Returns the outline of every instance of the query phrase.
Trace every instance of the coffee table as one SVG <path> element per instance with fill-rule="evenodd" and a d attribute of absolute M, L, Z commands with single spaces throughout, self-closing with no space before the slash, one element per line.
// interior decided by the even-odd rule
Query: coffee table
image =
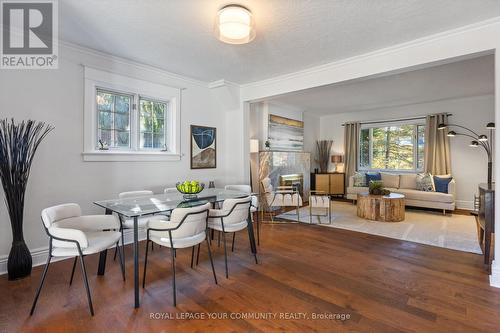
<path fill-rule="evenodd" d="M 373 195 L 366 192 L 357 194 L 357 216 L 366 219 L 385 222 L 400 222 L 404 220 L 405 216 L 405 197 L 403 194 L 395 193 L 391 193 L 388 195 Z"/>

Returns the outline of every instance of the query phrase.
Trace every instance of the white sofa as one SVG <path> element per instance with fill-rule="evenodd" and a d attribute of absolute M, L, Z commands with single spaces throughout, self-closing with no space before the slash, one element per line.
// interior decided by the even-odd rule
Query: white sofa
<path fill-rule="evenodd" d="M 448 210 L 452 211 L 455 210 L 455 190 L 456 184 L 455 179 L 452 179 L 448 185 L 448 193 L 421 191 L 416 189 L 411 182 L 406 181 L 402 188 L 400 187 L 401 183 L 398 181 L 391 181 L 391 186 L 385 186 L 383 187 L 394 193 L 400 193 L 405 195 L 405 202 L 406 206 L 422 207 L 436 209 L 442 209 L 444 214 Z M 367 187 L 354 187 L 354 178 L 352 175 L 349 179 L 349 185 L 346 192 L 347 193 L 346 198 L 352 200 L 357 200 L 357 194 L 369 191 Z M 408 178 L 417 175 L 415 174 L 402 174 L 397 176 Z"/>

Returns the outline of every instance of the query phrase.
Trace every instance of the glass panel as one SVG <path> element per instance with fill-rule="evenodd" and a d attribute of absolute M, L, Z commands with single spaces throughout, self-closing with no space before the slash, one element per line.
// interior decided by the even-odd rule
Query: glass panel
<path fill-rule="evenodd" d="M 130 108 L 130 97 L 128 96 L 118 95 L 116 96 L 115 97 L 115 112 L 122 113 L 127 113 L 128 115 Z"/>
<path fill-rule="evenodd" d="M 98 141 L 101 140 L 104 144 L 111 145 L 112 141 L 112 132 L 114 131 L 108 130 L 99 130 L 98 133 Z"/>
<path fill-rule="evenodd" d="M 170 211 L 180 206 L 194 206 L 204 204 L 208 202 L 221 202 L 228 199 L 247 197 L 248 194 L 236 191 L 213 188 L 211 189 L 205 188 L 202 192 L 198 194 L 198 199 L 191 201 L 186 201 L 183 197 L 181 193 L 175 193 L 175 192 L 164 194 L 133 198 L 117 199 L 93 202 L 98 206 L 109 209 L 120 214 L 128 217 L 139 216 Z"/>
<path fill-rule="evenodd" d="M 154 134 L 153 137 L 153 148 L 163 149 L 165 144 L 164 135 L 163 133 L 159 134 Z"/>
<path fill-rule="evenodd" d="M 129 115 L 128 113 L 124 114 L 117 113 L 116 115 L 115 113 L 115 129 L 118 130 L 129 130 Z"/>
<path fill-rule="evenodd" d="M 417 133 L 417 169 L 419 170 L 423 170 L 424 166 L 424 154 L 425 134 L 425 126 L 421 125 L 420 125 L 416 128 L 418 128 Z"/>
<path fill-rule="evenodd" d="M 96 98 L 98 110 L 103 111 L 112 111 L 113 100 L 113 96 L 112 94 L 101 91 L 100 92 L 98 89 Z"/>
<path fill-rule="evenodd" d="M 360 167 L 363 168 L 368 168 L 370 164 L 369 157 L 370 159 L 370 129 L 366 128 L 367 129 L 362 129 L 360 135 Z"/>
<path fill-rule="evenodd" d="M 110 112 L 106 112 L 100 111 L 99 114 L 99 128 L 108 129 L 112 129 L 112 113 Z"/>
<path fill-rule="evenodd" d="M 152 121 L 152 131 L 155 133 L 164 133 L 164 121 L 163 119 L 159 119 L 153 118 Z"/>
<path fill-rule="evenodd" d="M 129 147 L 129 139 L 130 135 L 129 132 L 125 131 L 116 131 L 116 140 L 117 146 L 122 147 Z"/>
<path fill-rule="evenodd" d="M 373 169 L 408 170 L 412 170 L 415 168 L 414 157 L 414 150 L 415 144 L 414 140 L 415 134 L 415 125 L 404 125 L 400 126 L 391 126 L 372 129 L 372 161 L 370 166 L 366 161 L 370 150 L 363 145 L 370 140 L 366 138 L 367 134 L 362 129 L 360 147 L 362 155 L 360 159 L 361 166 L 367 166 Z"/>
<path fill-rule="evenodd" d="M 156 118 L 160 118 L 163 119 L 165 114 L 165 104 L 163 103 L 154 103 L 153 110 L 154 108 L 154 114 Z"/>
<path fill-rule="evenodd" d="M 152 133 L 150 132 L 141 132 L 140 138 L 140 147 L 143 148 L 151 148 L 153 147 L 152 138 Z"/>

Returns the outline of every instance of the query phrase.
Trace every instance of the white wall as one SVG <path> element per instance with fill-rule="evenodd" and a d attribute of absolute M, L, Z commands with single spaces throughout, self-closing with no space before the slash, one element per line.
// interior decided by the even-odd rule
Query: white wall
<path fill-rule="evenodd" d="M 347 121 L 364 121 L 392 119 L 447 112 L 454 114 L 450 119 L 450 123 L 454 123 L 468 127 L 480 133 L 488 134 L 484 127 L 489 122 L 494 120 L 494 95 L 483 96 L 426 103 L 416 104 L 399 107 L 337 114 L 321 117 L 321 123 L 320 130 L 322 138 L 335 140 L 332 151 L 342 153 L 344 149 L 344 128 L 342 124 Z M 483 149 L 473 149 L 468 146 L 470 139 L 458 136 L 451 139 L 452 172 L 457 182 L 457 208 L 472 209 L 473 194 L 477 192 L 477 184 L 486 181 L 487 171 L 487 158 Z"/>
<path fill-rule="evenodd" d="M 0 118 L 30 119 L 41 120 L 54 125 L 55 129 L 40 146 L 34 161 L 26 195 L 24 230 L 27 245 L 33 252 L 48 247 L 47 238 L 41 224 L 40 213 L 43 208 L 62 203 L 73 202 L 80 204 L 85 214 L 104 212 L 91 203 L 96 200 L 115 198 L 120 191 L 147 189 L 161 192 L 165 186 L 171 186 L 177 181 L 188 178 L 204 181 L 215 180 L 216 184 L 221 186 L 228 182 L 244 182 L 243 158 L 233 151 L 241 151 L 243 137 L 238 131 L 238 126 L 227 126 L 235 121 L 243 127 L 243 121 L 233 109 L 239 110 L 239 89 L 228 89 L 221 95 L 219 91 L 222 87 L 210 89 L 206 83 L 187 79 L 151 68 L 87 50 L 70 47 L 60 47 L 60 68 L 56 70 L 2 70 L 0 76 Z M 83 150 L 83 107 L 84 81 L 82 64 L 170 86 L 187 88 L 182 92 L 181 121 L 181 161 L 169 162 L 83 162 L 81 154 Z M 217 128 L 217 169 L 190 170 L 189 151 L 189 124 L 213 126 Z M 10 249 L 11 235 L 8 213 L 4 204 L 3 191 L 0 191 L 0 263 L 4 263 Z"/>

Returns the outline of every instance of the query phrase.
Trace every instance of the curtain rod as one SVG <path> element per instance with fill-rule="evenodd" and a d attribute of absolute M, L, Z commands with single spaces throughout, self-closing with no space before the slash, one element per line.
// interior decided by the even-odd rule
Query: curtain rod
<path fill-rule="evenodd" d="M 361 125 L 366 124 L 371 124 L 384 123 L 402 121 L 417 120 L 422 119 L 426 119 L 427 116 L 416 116 L 418 117 L 401 118 L 391 119 L 381 120 L 367 121 L 363 122 L 359 122 Z M 453 116 L 453 114 L 449 113 L 445 114 L 448 116 Z M 342 126 L 345 126 L 346 123 L 343 123 Z"/>

